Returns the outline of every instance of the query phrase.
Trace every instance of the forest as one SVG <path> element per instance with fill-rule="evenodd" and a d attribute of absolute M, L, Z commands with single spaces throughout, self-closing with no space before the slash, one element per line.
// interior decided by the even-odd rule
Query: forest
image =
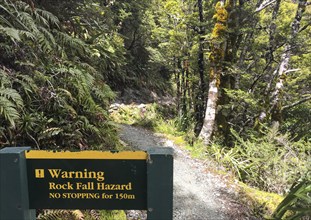
<path fill-rule="evenodd" d="M 36 149 L 70 150 L 123 150 L 118 137 L 116 123 L 134 123 L 170 135 L 199 157 L 210 158 L 223 166 L 241 182 L 263 191 L 287 196 L 268 219 L 310 219 L 311 213 L 311 24 L 311 2 L 306 0 L 216 0 L 210 1 L 190 0 L 0 0 L 0 148 L 11 146 L 30 146 Z M 111 104 L 117 102 L 147 104 L 146 113 L 130 108 L 111 114 Z M 268 218 L 264 210 L 257 207 L 258 216 Z"/>

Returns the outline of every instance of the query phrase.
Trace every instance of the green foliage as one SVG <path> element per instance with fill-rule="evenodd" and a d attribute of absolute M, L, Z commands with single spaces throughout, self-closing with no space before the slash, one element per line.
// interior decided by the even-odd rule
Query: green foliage
<path fill-rule="evenodd" d="M 146 104 L 136 105 L 135 104 L 127 105 L 122 104 L 117 107 L 117 109 L 111 110 L 111 116 L 114 120 L 115 122 L 146 127 L 150 129 L 152 129 L 155 127 L 157 119 L 159 119 L 159 116 L 157 115 L 156 108 L 156 104 L 150 104 L 144 105 Z"/>
<path fill-rule="evenodd" d="M 304 175 L 308 172 L 311 165 L 309 160 L 311 143 L 302 141 L 298 142 L 290 141 L 287 135 L 280 134 L 278 130 L 278 126 L 275 126 L 266 130 L 261 138 L 253 137 L 247 140 L 243 140 L 235 131 L 231 131 L 237 140 L 237 142 L 233 148 L 220 153 L 222 161 L 227 154 L 229 159 L 225 160 L 227 166 L 236 170 L 242 180 L 250 184 L 266 191 L 282 193 L 300 176 Z"/>
<path fill-rule="evenodd" d="M 20 120 L 20 112 L 21 112 L 24 105 L 23 100 L 19 93 L 14 89 L 5 86 L 9 86 L 7 85 L 3 85 L 3 82 L 0 88 L 0 117 L 1 117 L 5 118 L 3 119 L 9 122 L 9 126 L 14 128 L 19 118 Z M 1 78 L 1 81 L 4 82 L 7 80 L 4 71 L 3 73 L 4 74 Z"/>
<path fill-rule="evenodd" d="M 286 215 L 286 219 L 308 219 L 305 217 L 311 217 L 311 183 L 310 178 L 308 179 L 304 179 L 298 182 L 293 184 L 289 191 L 289 192 L 282 202 L 280 203 L 274 212 L 271 219 L 283 219 Z"/>
<path fill-rule="evenodd" d="M 126 218 L 125 212 L 124 211 L 116 210 L 111 211 L 97 210 L 90 210 L 90 212 L 85 213 L 85 220 L 125 220 Z"/>
<path fill-rule="evenodd" d="M 8 1 L 4 0 L 1 6 L 0 29 L 0 50 L 2 54 L 0 61 L 1 80 L 0 91 L 0 118 L 5 122 L 1 124 L 0 135 L 1 146 L 30 145 L 39 148 L 77 148 L 82 149 L 103 147 L 109 149 L 113 149 L 117 143 L 116 131 L 112 125 L 107 111 L 110 101 L 114 98 L 114 94 L 105 82 L 100 66 L 90 58 L 92 53 L 92 46 L 75 35 L 70 35 L 60 28 L 62 24 L 56 16 L 47 11 L 40 9 L 33 9 L 27 4 L 21 1 Z M 110 58 L 102 58 L 103 62 Z"/>

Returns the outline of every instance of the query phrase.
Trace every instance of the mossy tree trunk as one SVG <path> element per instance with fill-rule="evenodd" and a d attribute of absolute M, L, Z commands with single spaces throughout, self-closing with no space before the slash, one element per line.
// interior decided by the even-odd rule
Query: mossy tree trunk
<path fill-rule="evenodd" d="M 210 63 L 209 80 L 209 84 L 207 104 L 205 114 L 203 125 L 199 137 L 203 140 L 204 144 L 209 144 L 211 140 L 215 125 L 216 114 L 217 108 L 217 104 L 219 92 L 220 78 L 223 71 L 223 63 L 225 54 L 226 42 L 226 37 L 228 17 L 228 13 L 225 6 L 225 2 L 221 0 L 215 5 L 216 12 L 213 18 L 216 18 L 216 23 L 213 29 L 211 37 L 211 46 L 210 44 L 211 52 L 209 58 Z"/>
<path fill-rule="evenodd" d="M 238 59 L 238 51 L 240 48 L 244 39 L 242 28 L 242 20 L 247 16 L 242 9 L 244 4 L 244 1 L 238 1 L 228 0 L 226 3 L 225 8 L 228 14 L 228 19 L 227 26 L 228 30 L 225 37 L 226 44 L 225 42 L 223 69 L 223 74 L 220 75 L 220 80 L 218 100 L 217 105 L 219 106 L 216 116 L 217 131 L 217 135 L 222 136 L 224 141 L 227 146 L 231 146 L 230 145 L 232 141 L 230 133 L 231 126 L 230 122 L 233 116 L 234 112 L 227 107 L 233 100 L 228 96 L 227 91 L 233 90 L 237 89 L 239 83 L 236 79 L 241 72 L 233 70 L 236 65 L 237 67 Z"/>

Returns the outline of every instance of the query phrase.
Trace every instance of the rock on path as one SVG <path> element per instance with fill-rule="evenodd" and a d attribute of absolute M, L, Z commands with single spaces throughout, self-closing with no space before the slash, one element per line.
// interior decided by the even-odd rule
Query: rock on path
<path fill-rule="evenodd" d="M 202 162 L 190 158 L 186 152 L 173 144 L 172 142 L 154 134 L 153 133 L 142 128 L 139 128 L 127 125 L 120 125 L 120 139 L 135 149 L 143 150 L 147 150 L 154 147 L 165 146 L 174 148 L 174 199 L 173 204 L 174 214 L 174 220 L 225 220 L 230 219 L 226 214 L 226 206 L 221 199 L 221 192 L 227 190 L 225 183 L 217 176 L 206 171 L 206 167 Z"/>

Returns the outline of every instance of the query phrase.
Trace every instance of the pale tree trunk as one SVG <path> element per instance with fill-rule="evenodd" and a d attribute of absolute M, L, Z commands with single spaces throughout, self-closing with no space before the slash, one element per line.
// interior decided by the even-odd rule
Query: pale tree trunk
<path fill-rule="evenodd" d="M 215 125 L 216 114 L 217 106 L 217 101 L 219 93 L 220 77 L 223 70 L 223 62 L 225 53 L 226 43 L 226 33 L 227 29 L 228 13 L 224 5 L 224 1 L 220 1 L 215 5 L 216 13 L 214 16 L 217 20 L 212 32 L 211 39 L 211 52 L 209 57 L 210 65 L 209 83 L 208 96 L 207 104 L 202 128 L 200 132 L 199 137 L 203 140 L 203 144 L 209 145 L 214 131 Z M 232 5 L 230 0 L 228 6 Z"/>
<path fill-rule="evenodd" d="M 278 121 L 279 123 L 282 119 L 282 113 L 281 115 L 282 107 L 282 95 L 284 88 L 284 84 L 287 72 L 293 46 L 295 40 L 299 31 L 300 23 L 303 14 L 305 10 L 307 5 L 307 1 L 305 0 L 299 0 L 298 6 L 294 20 L 291 25 L 291 34 L 288 41 L 285 46 L 284 51 L 281 57 L 280 64 L 277 73 L 277 82 L 271 98 L 271 116 L 273 121 Z"/>
<path fill-rule="evenodd" d="M 215 76 L 214 78 L 210 80 L 209 84 L 208 97 L 205 115 L 203 124 L 199 137 L 203 139 L 204 144 L 209 144 L 210 141 L 214 130 L 216 114 L 217 104 L 218 95 L 219 91 L 218 84 L 218 80 Z M 215 67 L 213 71 L 217 71 Z"/>

